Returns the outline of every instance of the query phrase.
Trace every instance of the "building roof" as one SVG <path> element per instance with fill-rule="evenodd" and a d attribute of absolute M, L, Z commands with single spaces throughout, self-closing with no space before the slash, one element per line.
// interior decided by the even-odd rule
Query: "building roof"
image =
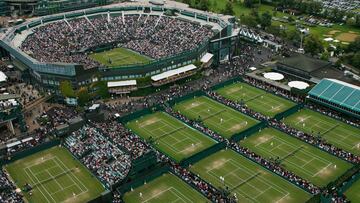
<path fill-rule="evenodd" d="M 157 75 L 152 76 L 151 78 L 153 81 L 157 81 L 168 78 L 172 76 L 180 74 L 188 71 L 193 70 L 197 68 L 195 65 L 191 64 L 180 68 L 167 71 Z"/>
<path fill-rule="evenodd" d="M 314 96 L 347 108 L 352 110 L 355 111 L 360 112 L 360 87 L 339 80 L 333 79 L 323 79 L 308 93 L 309 95 Z"/>
<path fill-rule="evenodd" d="M 116 81 L 108 82 L 107 85 L 109 88 L 117 87 L 132 86 L 137 85 L 137 84 L 136 80 L 126 80 L 124 81 Z"/>
<path fill-rule="evenodd" d="M 325 67 L 331 64 L 331 62 L 326 61 L 317 59 L 312 57 L 307 56 L 302 54 L 298 54 L 284 59 L 278 62 L 278 64 L 279 64 L 293 68 L 304 71 L 308 72 L 312 72 L 324 67 Z"/>
<path fill-rule="evenodd" d="M 6 82 L 7 81 L 7 77 L 1 70 L 0 72 L 0 82 Z"/>
<path fill-rule="evenodd" d="M 199 60 L 203 63 L 208 63 L 214 55 L 210 53 L 207 53 Z"/>

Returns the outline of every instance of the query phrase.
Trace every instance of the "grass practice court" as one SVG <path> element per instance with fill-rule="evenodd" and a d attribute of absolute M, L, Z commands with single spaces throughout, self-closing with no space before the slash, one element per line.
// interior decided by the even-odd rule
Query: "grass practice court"
<path fill-rule="evenodd" d="M 16 184 L 18 188 L 23 189 L 25 184 L 30 184 L 32 188 L 32 195 L 30 196 L 29 192 L 23 192 L 28 202 L 47 202 L 51 203 L 64 202 L 86 202 L 99 196 L 105 189 L 97 179 L 80 163 L 72 157 L 70 153 L 65 148 L 59 147 L 53 147 L 53 148 L 43 151 L 16 161 L 10 164 L 5 167 Z"/>
<path fill-rule="evenodd" d="M 217 188 L 228 188 L 227 190 L 236 195 L 238 202 L 292 202 L 306 202 L 312 195 L 308 193 L 282 178 L 277 175 L 272 173 L 232 150 L 222 150 L 198 162 L 189 168 L 194 174 L 198 174 L 205 180 Z"/>
<path fill-rule="evenodd" d="M 201 96 L 178 103 L 173 108 L 177 111 L 191 119 L 195 120 L 199 120 L 205 124 L 208 127 L 214 131 L 227 138 L 231 138 L 232 136 L 245 130 L 260 122 L 229 107 L 224 105 L 205 96 Z"/>
<path fill-rule="evenodd" d="M 320 187 L 324 187 L 325 186 L 339 177 L 353 166 L 351 164 L 325 152 L 282 132 L 272 128 L 265 128 L 260 132 L 253 135 L 241 141 L 240 140 L 240 145 L 249 149 L 267 159 L 277 160 L 282 166 L 300 176 Z"/>
<path fill-rule="evenodd" d="M 335 119 L 309 109 L 302 109 L 302 110 L 286 118 L 285 119 L 285 123 L 297 129 L 305 132 L 310 133 L 315 136 L 320 136 L 327 141 L 332 144 L 347 151 L 360 156 L 360 129 L 357 128 Z"/>
<path fill-rule="evenodd" d="M 352 202 L 360 202 L 360 179 L 359 179 L 354 183 L 352 184 L 350 188 L 348 188 L 345 192 L 346 197 Z"/>
<path fill-rule="evenodd" d="M 238 82 L 224 87 L 216 90 L 216 92 L 226 98 L 236 102 L 242 102 L 251 109 L 264 115 L 268 116 L 273 117 L 278 114 L 285 111 L 290 108 L 296 105 L 296 104 L 288 100 L 278 96 L 272 94 L 265 91 L 249 85 L 247 84 Z"/>
<path fill-rule="evenodd" d="M 109 67 L 113 67 L 125 65 L 138 64 L 147 63 L 151 61 L 150 57 L 145 56 L 131 50 L 130 50 L 123 48 L 116 48 L 111 50 L 97 53 L 94 53 L 89 55 L 92 59 L 97 61 L 100 63 Z"/>
<path fill-rule="evenodd" d="M 171 203 L 200 203 L 211 202 L 208 200 L 197 191 L 188 185 L 179 178 L 173 174 L 167 173 L 144 185 L 137 188 L 132 191 L 125 193 L 123 200 L 127 203 L 136 203 L 140 202 L 147 203 L 158 203 L 162 202 Z"/>
<path fill-rule="evenodd" d="M 171 157 L 178 162 L 195 154 L 215 144 L 216 141 L 196 130 L 188 126 L 184 123 L 169 115 L 163 112 L 158 112 L 139 118 L 130 122 L 125 125 L 138 135 L 147 140 L 151 139 L 156 148 Z"/>

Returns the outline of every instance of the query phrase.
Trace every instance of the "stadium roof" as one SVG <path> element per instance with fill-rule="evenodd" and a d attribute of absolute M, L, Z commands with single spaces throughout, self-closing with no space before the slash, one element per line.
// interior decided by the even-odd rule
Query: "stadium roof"
<path fill-rule="evenodd" d="M 308 93 L 309 95 L 314 96 L 347 108 L 352 110 L 355 111 L 360 112 L 360 87 L 341 81 L 334 79 L 323 79 Z"/>
<path fill-rule="evenodd" d="M 293 68 L 300 70 L 302 70 L 308 72 L 312 72 L 324 67 L 325 67 L 331 64 L 331 62 L 321 60 L 314 58 L 301 54 L 297 54 L 297 55 L 283 59 L 277 63 L 279 64 Z"/>
<path fill-rule="evenodd" d="M 135 85 L 137 84 L 136 80 L 127 80 L 123 81 L 118 81 L 108 82 L 107 85 L 109 88 L 116 87 L 131 86 Z"/>
<path fill-rule="evenodd" d="M 208 63 L 214 55 L 210 53 L 207 53 L 199 60 L 203 63 Z"/>
<path fill-rule="evenodd" d="M 153 81 L 157 81 L 165 79 L 170 77 L 176 75 L 192 70 L 196 69 L 197 67 L 195 65 L 191 64 L 177 69 L 175 69 L 168 71 L 162 73 L 157 75 L 152 76 L 151 78 Z"/>

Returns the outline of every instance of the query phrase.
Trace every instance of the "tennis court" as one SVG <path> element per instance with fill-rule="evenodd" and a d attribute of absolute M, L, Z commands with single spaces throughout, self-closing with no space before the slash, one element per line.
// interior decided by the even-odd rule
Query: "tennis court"
<path fill-rule="evenodd" d="M 284 167 L 288 170 L 293 172 L 303 178 L 320 187 L 325 186 L 339 177 L 352 166 L 351 164 L 323 151 L 312 146 L 275 129 L 271 128 L 266 128 L 259 132 L 241 141 L 240 145 L 248 148 L 252 151 L 268 159 L 276 160 Z"/>
<path fill-rule="evenodd" d="M 272 94 L 260 89 L 244 83 L 237 82 L 237 83 L 232 84 L 216 90 L 216 92 L 226 98 L 236 102 L 242 102 L 251 109 L 264 115 L 272 117 L 296 105 L 296 104 L 288 100 L 278 96 Z"/>
<path fill-rule="evenodd" d="M 140 202 L 147 203 L 155 203 L 164 202 L 168 203 L 172 202 L 183 203 L 189 203 L 191 202 L 196 203 L 200 203 L 211 202 L 208 200 L 197 191 L 190 186 L 185 183 L 179 178 L 173 174 L 167 173 L 159 177 L 154 180 L 139 187 L 134 189 L 132 191 L 125 193 L 123 200 L 127 203 L 136 203 Z"/>
<path fill-rule="evenodd" d="M 189 168 L 194 174 L 198 174 L 205 180 L 217 188 L 224 188 L 233 194 L 236 194 L 239 203 L 240 202 L 306 202 L 312 195 L 290 183 L 277 175 L 272 173 L 237 153 L 231 150 L 222 150 L 198 162 Z"/>
<path fill-rule="evenodd" d="M 171 157 L 178 162 L 195 154 L 215 144 L 217 142 L 198 131 L 186 125 L 182 122 L 171 116 L 163 112 L 155 112 L 157 113 L 150 114 L 132 121 L 126 124 L 126 126 L 138 135 L 147 140 L 151 142 L 161 151 Z"/>
<path fill-rule="evenodd" d="M 104 188 L 97 179 L 88 172 L 86 168 L 73 158 L 69 152 L 65 148 L 59 147 L 56 147 L 40 152 L 20 160 L 14 162 L 5 167 L 16 184 L 18 188 L 23 190 L 28 183 L 32 188 L 32 195 L 28 192 L 23 192 L 26 199 L 30 202 L 47 202 L 51 203 L 64 202 L 85 202 L 93 199 L 99 196 L 104 190 Z"/>
<path fill-rule="evenodd" d="M 285 118 L 284 122 L 290 126 L 307 133 L 310 133 L 315 136 L 320 136 L 328 142 L 338 147 L 343 149 L 356 155 L 360 155 L 360 129 L 357 128 L 335 119 L 309 109 L 302 109 L 302 110 L 286 118 Z"/>
<path fill-rule="evenodd" d="M 229 107 L 224 105 L 205 96 L 201 96 L 178 103 L 173 108 L 180 113 L 186 116 L 190 119 L 196 120 L 200 120 L 202 122 L 208 127 L 214 131 L 227 138 L 231 138 L 232 136 L 241 132 L 253 126 L 259 122 L 256 120 Z"/>
<path fill-rule="evenodd" d="M 360 202 L 360 179 L 357 180 L 357 181 L 352 184 L 350 188 L 345 191 L 345 194 L 347 198 L 348 199 L 352 202 L 357 203 L 355 202 Z"/>

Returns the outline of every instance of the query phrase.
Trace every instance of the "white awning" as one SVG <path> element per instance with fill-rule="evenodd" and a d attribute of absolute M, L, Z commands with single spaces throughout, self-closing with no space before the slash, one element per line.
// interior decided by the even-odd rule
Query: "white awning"
<path fill-rule="evenodd" d="M 23 144 L 24 143 L 27 142 L 34 139 L 32 138 L 34 137 L 27 137 L 29 138 L 22 139 Z"/>
<path fill-rule="evenodd" d="M 193 70 L 197 68 L 195 65 L 191 64 L 177 69 L 176 69 L 164 72 L 160 74 L 152 76 L 151 78 L 153 81 L 157 81 L 168 78 L 175 75 L 179 75 L 178 74 Z"/>
<path fill-rule="evenodd" d="M 1 70 L 0 72 L 0 82 L 4 82 L 7 81 L 7 77 Z"/>
<path fill-rule="evenodd" d="M 10 148 L 17 145 L 21 144 L 21 142 L 19 141 L 15 141 L 17 142 L 10 143 L 6 145 L 8 149 L 9 148 Z"/>
<path fill-rule="evenodd" d="M 128 80 L 124 81 L 118 81 L 108 82 L 107 85 L 109 88 L 116 87 L 132 86 L 137 85 L 137 84 L 136 80 Z"/>
<path fill-rule="evenodd" d="M 206 53 L 201 59 L 200 61 L 203 63 L 208 63 L 210 61 L 213 56 L 214 55 L 210 53 Z"/>
<path fill-rule="evenodd" d="M 100 107 L 100 104 L 93 104 L 90 108 L 89 106 L 89 110 L 94 110 Z"/>

